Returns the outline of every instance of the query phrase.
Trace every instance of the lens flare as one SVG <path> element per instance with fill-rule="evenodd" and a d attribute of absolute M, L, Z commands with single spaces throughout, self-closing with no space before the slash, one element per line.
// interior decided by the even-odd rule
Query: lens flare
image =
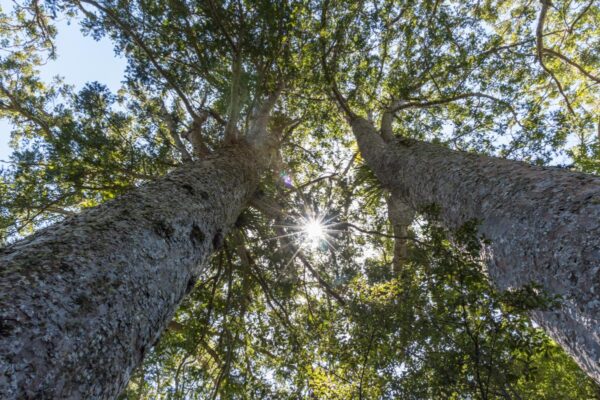
<path fill-rule="evenodd" d="M 305 224 L 303 229 L 306 236 L 306 240 L 312 244 L 317 245 L 324 239 L 325 235 L 325 230 L 322 224 L 318 220 L 312 219 Z"/>

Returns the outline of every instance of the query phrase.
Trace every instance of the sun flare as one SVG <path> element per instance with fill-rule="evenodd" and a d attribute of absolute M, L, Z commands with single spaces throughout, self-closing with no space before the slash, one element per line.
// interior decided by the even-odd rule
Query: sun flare
<path fill-rule="evenodd" d="M 325 235 L 325 231 L 323 225 L 317 220 L 311 219 L 305 224 L 304 229 L 305 234 L 308 241 L 314 243 L 318 243 L 323 239 Z"/>
<path fill-rule="evenodd" d="M 307 209 L 304 215 L 300 215 L 290 219 L 288 224 L 282 224 L 274 225 L 274 227 L 279 228 L 278 235 L 267 239 L 267 241 L 276 240 L 281 240 L 284 247 L 292 245 L 296 247 L 296 251 L 291 258 L 290 262 L 294 259 L 297 253 L 303 250 L 312 252 L 319 251 L 324 251 L 328 249 L 335 250 L 334 242 L 335 234 L 342 231 L 336 229 L 338 223 L 331 223 L 335 219 L 335 215 L 320 215 Z"/>

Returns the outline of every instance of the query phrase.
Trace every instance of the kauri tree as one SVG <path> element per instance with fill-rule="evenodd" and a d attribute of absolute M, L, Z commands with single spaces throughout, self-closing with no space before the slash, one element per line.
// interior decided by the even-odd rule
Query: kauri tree
<path fill-rule="evenodd" d="M 600 397 L 599 283 L 600 237 L 599 121 L 600 9 L 593 1 L 548 2 L 486 1 L 473 4 L 451 1 L 238 0 L 234 1 L 33 1 L 16 4 L 1 14 L 0 116 L 11 121 L 13 154 L 3 168 L 0 201 L 0 392 L 2 398 L 217 398 L 590 399 Z M 59 79 L 48 85 L 38 75 L 46 57 L 54 57 L 54 18 L 78 18 L 84 34 L 110 38 L 129 62 L 122 88 L 117 94 L 95 81 L 76 91 Z M 569 164 L 549 167 L 561 155 Z"/>

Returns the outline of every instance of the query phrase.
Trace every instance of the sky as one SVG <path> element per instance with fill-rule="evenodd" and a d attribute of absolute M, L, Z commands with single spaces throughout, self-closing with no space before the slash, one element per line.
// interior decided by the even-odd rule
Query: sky
<path fill-rule="evenodd" d="M 58 75 L 64 78 L 66 84 L 75 85 L 76 90 L 80 89 L 87 82 L 97 81 L 107 86 L 115 93 L 120 87 L 120 83 L 123 78 L 126 65 L 125 58 L 115 56 L 112 43 L 106 38 L 96 42 L 93 38 L 84 36 L 80 31 L 77 21 L 72 20 L 70 24 L 64 18 L 56 22 L 58 32 L 55 42 L 57 53 L 57 58 L 49 61 L 40 68 L 41 78 L 46 82 L 50 82 L 54 76 Z M 10 139 L 10 126 L 6 120 L 0 119 L 0 160 L 7 160 L 11 152 L 8 143 Z M 12 6 L 9 0 L 0 0 L 0 7 L 7 12 Z"/>

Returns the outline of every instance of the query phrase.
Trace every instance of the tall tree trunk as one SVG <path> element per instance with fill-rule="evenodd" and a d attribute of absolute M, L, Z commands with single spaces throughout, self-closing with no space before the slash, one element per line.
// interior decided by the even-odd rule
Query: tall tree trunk
<path fill-rule="evenodd" d="M 434 203 L 441 207 L 443 221 L 451 228 L 473 219 L 480 221 L 480 232 L 492 242 L 486 250 L 490 278 L 501 289 L 520 286 L 534 282 L 541 284 L 550 293 L 562 296 L 565 304 L 559 311 L 534 312 L 534 319 L 543 326 L 548 334 L 564 347 L 589 375 L 600 383 L 600 177 L 551 168 L 536 167 L 520 162 L 455 151 L 436 145 L 416 141 L 404 142 L 400 140 L 386 143 L 370 122 L 360 118 L 353 118 L 351 125 L 364 158 L 385 187 L 415 208 Z"/>
<path fill-rule="evenodd" d="M 409 229 L 414 219 L 415 212 L 401 199 L 395 196 L 389 195 L 386 199 L 388 210 L 388 218 L 391 224 L 395 238 L 394 241 L 394 251 L 392 267 L 393 276 L 398 277 L 402 276 L 403 267 L 408 257 L 408 241 Z"/>
<path fill-rule="evenodd" d="M 248 147 L 237 146 L 227 148 L 201 161 L 185 165 L 175 171 L 116 200 L 81 213 L 0 251 L 0 399 L 107 399 L 116 397 L 125 386 L 132 371 L 155 342 L 168 323 L 181 299 L 193 286 L 210 254 L 217 248 L 256 188 L 260 168 L 257 153 Z"/>

